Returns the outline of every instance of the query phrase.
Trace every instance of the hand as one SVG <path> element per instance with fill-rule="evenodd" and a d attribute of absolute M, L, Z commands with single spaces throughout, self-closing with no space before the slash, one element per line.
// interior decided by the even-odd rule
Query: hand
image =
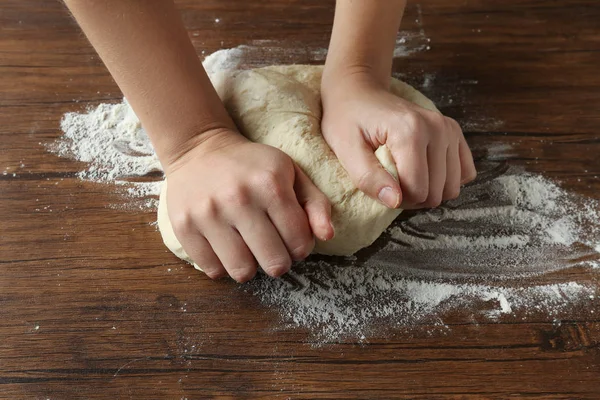
<path fill-rule="evenodd" d="M 228 274 L 239 282 L 249 281 L 255 275 L 258 263 L 267 274 L 276 277 L 283 275 L 290 269 L 292 260 L 300 260 L 309 255 L 315 244 L 313 234 L 323 240 L 331 239 L 334 234 L 330 218 L 331 206 L 325 196 L 287 155 L 276 148 L 251 142 L 236 132 L 225 130 L 213 134 L 209 132 L 202 135 L 205 139 L 165 168 L 169 184 L 167 199 L 169 217 L 176 235 L 187 253 L 208 276 L 214 279 Z"/>
<path fill-rule="evenodd" d="M 362 75 L 342 78 L 324 78 L 322 83 L 323 113 L 322 129 L 324 137 L 358 188 L 374 199 L 378 199 L 390 208 L 404 207 L 408 209 L 437 207 L 444 200 L 456 198 L 459 194 L 461 185 L 473 180 L 476 174 L 471 152 L 457 122 L 437 112 L 427 110 L 394 95 L 387 89 L 368 77 Z M 384 143 L 390 149 L 398 171 L 399 183 L 382 167 L 374 155 L 374 151 Z"/>

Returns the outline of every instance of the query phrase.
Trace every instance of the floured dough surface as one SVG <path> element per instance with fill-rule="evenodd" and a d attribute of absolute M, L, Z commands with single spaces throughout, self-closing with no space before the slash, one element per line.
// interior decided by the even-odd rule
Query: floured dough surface
<path fill-rule="evenodd" d="M 315 253 L 331 255 L 350 255 L 374 242 L 396 217 L 400 214 L 401 210 L 391 210 L 355 188 L 346 172 L 322 136 L 320 126 L 322 114 L 320 98 L 320 83 L 323 66 L 294 65 L 290 66 L 274 66 L 251 70 L 222 72 L 210 77 L 219 95 L 242 134 L 250 140 L 279 148 L 286 153 L 299 165 L 315 184 L 332 202 L 332 218 L 336 237 L 326 242 L 317 240 Z M 180 258 L 192 262 L 175 236 L 168 217 L 165 198 L 167 188 L 166 181 L 161 192 L 158 214 L 158 223 L 164 241 L 168 248 Z M 391 92 L 430 110 L 436 110 L 434 104 L 417 90 L 398 80 L 392 79 Z M 384 145 L 376 151 L 376 156 L 387 170 L 397 177 L 397 172 L 389 150 Z"/>

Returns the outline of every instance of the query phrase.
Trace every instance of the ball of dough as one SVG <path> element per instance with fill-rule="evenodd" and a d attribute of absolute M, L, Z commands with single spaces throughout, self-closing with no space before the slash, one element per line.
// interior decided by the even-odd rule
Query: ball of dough
<path fill-rule="evenodd" d="M 356 188 L 321 134 L 320 125 L 322 115 L 320 95 L 320 84 L 323 66 L 294 65 L 290 66 L 274 66 L 250 70 L 224 71 L 211 76 L 211 80 L 224 104 L 242 134 L 251 140 L 278 148 L 288 154 L 303 170 L 323 193 L 330 199 L 332 206 L 332 220 L 336 237 L 326 242 L 317 240 L 314 252 L 329 255 L 350 255 L 373 243 L 399 214 L 401 210 L 390 209 L 372 199 Z M 165 244 L 174 254 L 183 259 L 192 262 L 175 236 L 167 214 L 166 201 L 166 180 L 161 191 L 158 215 L 158 224 Z M 394 94 L 430 110 L 437 110 L 432 102 L 412 87 L 396 79 L 392 79 L 391 90 Z M 382 146 L 375 153 L 384 168 L 397 178 L 397 172 L 391 155 L 386 146 Z"/>

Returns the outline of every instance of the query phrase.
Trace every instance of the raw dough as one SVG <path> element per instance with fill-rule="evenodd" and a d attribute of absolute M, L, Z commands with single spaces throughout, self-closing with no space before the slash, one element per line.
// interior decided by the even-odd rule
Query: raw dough
<path fill-rule="evenodd" d="M 241 132 L 251 140 L 279 148 L 290 156 L 332 202 L 332 218 L 336 236 L 328 242 L 317 241 L 315 253 L 332 255 L 350 255 L 374 242 L 401 211 L 387 208 L 355 188 L 347 174 L 321 135 L 320 126 L 321 117 L 320 86 L 322 66 L 295 65 L 291 66 L 274 66 L 252 70 L 219 72 L 210 77 L 219 95 Z M 168 217 L 165 200 L 167 187 L 166 181 L 161 192 L 158 214 L 158 224 L 165 244 L 174 254 L 183 259 L 192 262 L 175 236 Z M 412 87 L 396 79 L 392 79 L 391 92 L 430 110 L 437 110 L 432 102 Z M 382 145 L 375 154 L 384 167 L 397 178 L 397 172 L 388 148 Z"/>

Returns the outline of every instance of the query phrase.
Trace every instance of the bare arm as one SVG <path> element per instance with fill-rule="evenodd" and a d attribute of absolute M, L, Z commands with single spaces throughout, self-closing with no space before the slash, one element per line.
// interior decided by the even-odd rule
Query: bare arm
<path fill-rule="evenodd" d="M 375 80 L 385 86 L 389 85 L 392 65 L 393 53 L 397 34 L 406 4 L 406 0 L 337 0 L 334 25 L 327 59 L 325 81 L 332 75 L 363 74 L 368 74 Z"/>
<path fill-rule="evenodd" d="M 457 197 L 461 185 L 473 179 L 476 173 L 471 154 L 462 132 L 456 121 L 392 95 L 389 88 L 395 40 L 406 4 L 406 0 L 337 0 L 334 27 L 322 82 L 323 119 L 322 124 L 323 135 L 358 188 L 391 208 L 425 208 L 438 206 L 442 201 Z M 374 150 L 385 144 L 393 156 L 398 173 L 398 182 L 383 168 L 374 155 Z"/>
<path fill-rule="evenodd" d="M 172 1 L 168 0 L 65 0 L 68 6 L 131 104 L 152 140 L 169 180 L 167 196 L 168 213 L 175 233 L 187 253 L 210 277 L 217 278 L 227 274 L 239 281 L 248 281 L 256 273 L 257 263 L 271 276 L 280 276 L 289 270 L 292 259 L 302 259 L 312 251 L 315 243 L 313 234 L 324 240 L 333 237 L 329 202 L 286 154 L 272 147 L 250 142 L 238 133 L 200 63 Z M 281 193 L 276 199 L 271 193 Z"/>
<path fill-rule="evenodd" d="M 173 2 L 169 0 L 64 0 L 68 7 L 129 101 L 148 133 L 166 170 L 176 160 L 200 142 L 210 137 L 211 133 L 226 130 L 235 130 L 235 126 L 228 115 L 210 82 L 193 47 Z"/>

